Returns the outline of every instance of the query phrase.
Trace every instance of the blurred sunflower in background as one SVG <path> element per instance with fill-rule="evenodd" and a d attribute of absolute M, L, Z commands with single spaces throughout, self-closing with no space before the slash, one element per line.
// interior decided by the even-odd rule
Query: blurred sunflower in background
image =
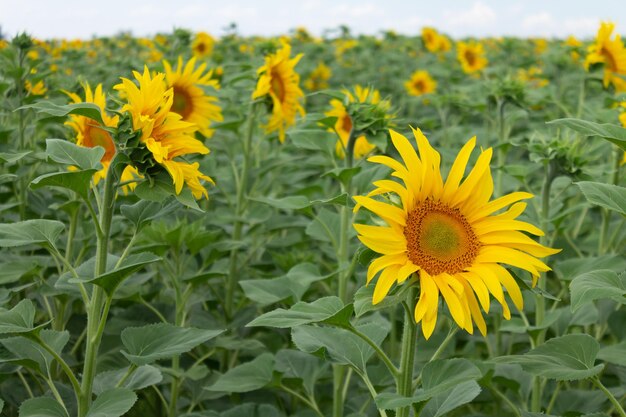
<path fill-rule="evenodd" d="M 451 50 L 451 43 L 449 39 L 443 35 L 442 35 L 435 29 L 431 27 L 424 27 L 422 30 L 422 39 L 425 47 L 428 51 L 433 52 L 445 52 Z"/>
<path fill-rule="evenodd" d="M 310 91 L 316 91 L 326 89 L 330 87 L 328 81 L 333 73 L 330 68 L 322 62 L 320 62 L 315 69 L 311 72 L 307 78 L 304 83 L 305 88 Z"/>
<path fill-rule="evenodd" d="M 196 57 L 201 58 L 205 58 L 211 55 L 215 44 L 215 39 L 209 34 L 205 32 L 198 32 L 195 37 L 191 45 L 193 54 Z"/>
<path fill-rule="evenodd" d="M 619 34 L 616 34 L 612 40 L 611 37 L 615 24 L 610 22 L 602 22 L 596 36 L 595 42 L 588 47 L 587 55 L 584 64 L 586 70 L 589 70 L 590 66 L 594 64 L 604 64 L 604 71 L 603 84 L 605 88 L 612 83 L 618 93 L 626 91 L 626 50 Z"/>
<path fill-rule="evenodd" d="M 486 335 L 486 326 L 480 307 L 488 314 L 490 305 L 489 293 L 502 305 L 504 319 L 510 319 L 510 311 L 504 296 L 503 286 L 517 308 L 522 309 L 523 301 L 520 289 L 510 272 L 500 264 L 507 264 L 531 272 L 534 286 L 540 274 L 551 269 L 538 259 L 560 251 L 540 245 L 522 231 L 541 236 L 543 232 L 531 224 L 516 219 L 524 210 L 527 205 L 519 200 L 531 198 L 532 194 L 524 192 L 515 192 L 490 201 L 494 187 L 489 164 L 492 156 L 492 148 L 482 150 L 473 168 L 463 181 L 465 170 L 476 142 L 475 138 L 470 139 L 463 147 L 456 158 L 444 183 L 440 169 L 441 157 L 420 130 L 413 130 L 419 152 L 419 157 L 408 138 L 392 130 L 391 139 L 403 162 L 387 156 L 372 156 L 369 161 L 385 165 L 393 170 L 392 176 L 401 179 L 403 183 L 387 180 L 373 182 L 377 188 L 366 196 L 357 196 L 355 211 L 363 207 L 379 216 L 387 226 L 354 225 L 363 244 L 381 255 L 370 264 L 367 273 L 367 284 L 379 273 L 373 296 L 373 303 L 377 304 L 387 295 L 394 283 L 403 284 L 414 272 L 419 274 L 420 295 L 413 314 L 417 323 L 422 322 L 422 332 L 427 339 L 432 334 L 437 321 L 439 298 L 441 293 L 455 323 L 472 334 L 475 323 L 482 334 Z M 387 203 L 375 200 L 373 196 L 394 193 L 401 204 Z"/>
<path fill-rule="evenodd" d="M 34 84 L 29 80 L 24 81 L 24 86 L 29 95 L 42 96 L 46 94 L 47 90 L 47 89 L 42 79 Z"/>
<path fill-rule="evenodd" d="M 413 96 L 420 96 L 426 94 L 433 93 L 436 89 L 437 83 L 430 75 L 427 71 L 423 70 L 419 70 L 414 72 L 409 80 L 404 83 L 406 89 L 409 94 Z"/>
<path fill-rule="evenodd" d="M 219 82 L 213 78 L 213 73 L 211 69 L 203 75 L 207 65 L 203 63 L 195 69 L 196 58 L 191 58 L 184 66 L 182 57 L 179 57 L 175 71 L 167 60 L 163 61 L 167 88 L 173 88 L 173 100 L 171 111 L 180 115 L 183 121 L 196 124 L 199 132 L 207 137 L 212 137 L 213 131 L 210 127 L 211 123 L 223 121 L 221 109 L 217 104 L 217 98 L 206 94 L 202 87 L 210 87 L 216 90 L 220 88 Z"/>
<path fill-rule="evenodd" d="M 284 142 L 286 128 L 295 124 L 296 114 L 304 115 L 304 109 L 299 101 L 305 96 L 299 85 L 300 79 L 295 67 L 304 54 L 299 54 L 291 59 L 291 46 L 283 40 L 281 49 L 265 57 L 265 64 L 256 71 L 259 76 L 256 87 L 252 95 L 253 100 L 267 96 L 270 100 L 271 114 L 270 119 L 264 127 L 266 133 L 278 132 L 280 143 Z"/>
<path fill-rule="evenodd" d="M 152 174 L 154 169 L 157 165 L 162 167 L 168 172 L 172 179 L 176 194 L 180 194 L 184 184 L 188 186 L 195 198 L 208 197 L 208 193 L 200 181 L 202 180 L 213 183 L 212 179 L 199 171 L 199 164 L 173 159 L 195 153 L 202 154 L 208 154 L 209 150 L 205 145 L 194 137 L 197 128 L 195 124 L 183 121 L 181 116 L 171 110 L 173 103 L 174 88 L 166 89 L 165 74 L 157 73 L 153 78 L 146 66 L 143 73 L 133 72 L 137 85 L 131 79 L 122 78 L 122 82 L 114 87 L 128 101 L 122 108 L 122 112 L 128 112 L 132 119 L 133 130 L 141 132 L 140 142 L 149 150 L 148 159 L 140 161 L 133 161 L 138 167 L 141 174 Z"/>
<path fill-rule="evenodd" d="M 485 56 L 484 48 L 481 43 L 474 41 L 467 42 L 457 42 L 457 58 L 461 65 L 464 72 L 470 74 L 478 72 L 487 66 L 488 62 Z"/>

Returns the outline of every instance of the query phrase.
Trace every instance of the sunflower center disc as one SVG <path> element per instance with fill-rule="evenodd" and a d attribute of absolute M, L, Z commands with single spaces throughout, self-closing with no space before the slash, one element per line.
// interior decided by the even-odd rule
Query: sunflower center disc
<path fill-rule="evenodd" d="M 173 91 L 174 95 L 171 110 L 172 111 L 182 116 L 183 120 L 187 120 L 188 116 L 193 112 L 193 104 L 192 99 L 188 92 L 184 89 L 175 86 Z"/>
<path fill-rule="evenodd" d="M 100 127 L 88 123 L 86 130 L 84 134 L 83 145 L 86 147 L 91 147 L 100 146 L 105 149 L 105 153 L 102 158 L 102 161 L 111 161 L 115 153 L 115 146 L 112 139 L 111 135 Z"/>
<path fill-rule="evenodd" d="M 465 54 L 465 58 L 469 66 L 472 67 L 474 66 L 476 61 L 476 57 L 473 52 L 469 51 L 466 51 Z"/>
<path fill-rule="evenodd" d="M 471 265 L 477 254 L 480 247 L 480 243 L 471 226 L 458 209 L 451 208 L 444 204 L 427 199 L 408 214 L 407 222 L 404 232 L 407 241 L 408 257 L 413 263 L 432 275 L 443 273 L 454 274 L 462 271 Z"/>
<path fill-rule="evenodd" d="M 280 102 L 284 102 L 285 98 L 285 92 L 286 94 L 284 82 L 281 76 L 277 71 L 273 71 L 271 75 L 271 88 L 275 95 L 278 97 Z"/>

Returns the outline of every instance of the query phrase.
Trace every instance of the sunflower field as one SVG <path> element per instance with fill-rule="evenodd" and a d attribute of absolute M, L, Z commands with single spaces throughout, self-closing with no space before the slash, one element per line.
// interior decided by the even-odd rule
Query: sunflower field
<path fill-rule="evenodd" d="M 414 35 L 355 36 L 344 26 L 317 39 L 301 27 L 278 38 L 242 37 L 232 28 L 221 38 L 180 29 L 145 39 L 125 34 L 88 40 L 39 40 L 24 34 L 0 41 L 0 411 L 6 417 L 332 417 L 547 416 L 626 417 L 626 92 L 626 47 L 611 22 L 601 22 L 594 39 L 453 39 L 429 27 Z"/>

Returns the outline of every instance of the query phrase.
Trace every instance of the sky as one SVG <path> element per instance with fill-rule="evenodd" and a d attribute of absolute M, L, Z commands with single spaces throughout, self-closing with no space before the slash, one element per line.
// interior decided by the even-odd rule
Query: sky
<path fill-rule="evenodd" d="M 525 37 L 565 37 L 571 34 L 584 38 L 594 36 L 601 20 L 610 20 L 616 23 L 618 32 L 626 37 L 626 0 L 387 0 L 383 1 L 355 0 L 120 0 L 0 0 L 0 27 L 5 36 L 12 36 L 23 30 L 38 38 L 84 38 L 113 35 L 122 31 L 129 31 L 138 36 L 148 36 L 178 28 L 209 32 L 215 36 L 222 36 L 230 22 L 236 22 L 240 35 L 259 35 L 268 36 L 282 34 L 302 25 L 317 36 L 325 30 L 347 25 L 354 34 L 377 34 L 388 28 L 407 35 L 418 34 L 422 26 L 433 26 L 454 37 L 516 36 Z"/>

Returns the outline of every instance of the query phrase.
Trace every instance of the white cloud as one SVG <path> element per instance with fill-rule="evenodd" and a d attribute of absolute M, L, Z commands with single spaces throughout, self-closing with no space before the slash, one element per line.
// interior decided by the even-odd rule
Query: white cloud
<path fill-rule="evenodd" d="M 446 11 L 444 15 L 447 25 L 452 27 L 457 26 L 479 27 L 483 25 L 490 24 L 496 21 L 497 15 L 495 11 L 487 5 L 479 1 L 474 3 L 470 9 L 459 11 Z"/>

